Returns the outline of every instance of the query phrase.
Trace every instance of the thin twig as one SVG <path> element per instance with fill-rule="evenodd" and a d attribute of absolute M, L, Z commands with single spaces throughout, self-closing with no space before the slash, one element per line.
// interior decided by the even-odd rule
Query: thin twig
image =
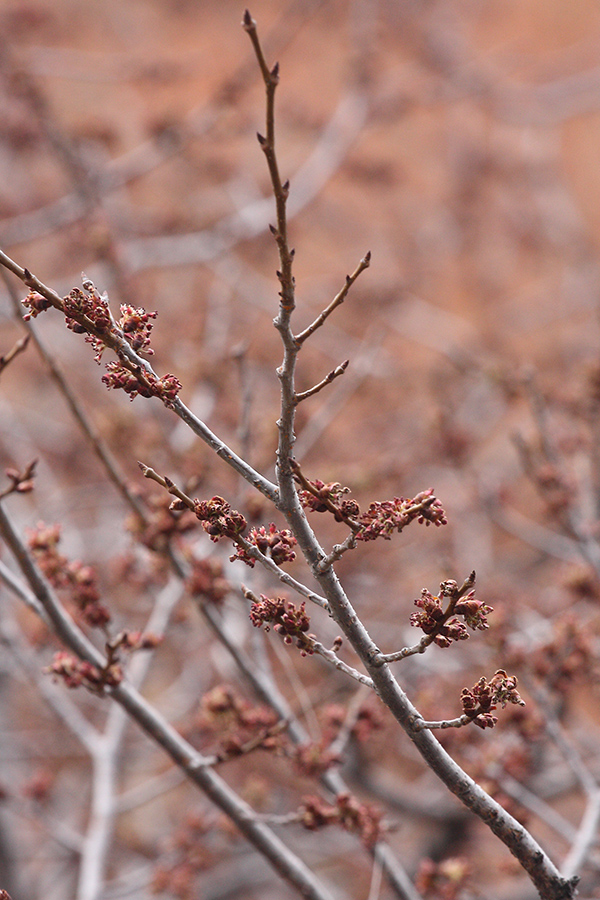
<path fill-rule="evenodd" d="M 12 348 L 5 354 L 0 357 L 0 373 L 21 353 L 25 350 L 29 342 L 29 336 L 27 335 L 16 341 Z"/>
<path fill-rule="evenodd" d="M 335 379 L 343 374 L 349 365 L 349 360 L 345 360 L 344 362 L 331 371 L 317 384 L 311 388 L 303 392 L 296 393 L 295 398 L 295 403 L 297 404 L 306 399 L 320 392 L 323 388 L 332 383 Z"/>
<path fill-rule="evenodd" d="M 370 266 L 371 254 L 369 250 L 366 254 L 352 274 L 346 276 L 345 283 L 343 287 L 329 304 L 310 325 L 296 336 L 296 341 L 301 344 L 320 327 L 321 327 L 334 310 L 343 303 L 351 287 L 363 271 Z"/>

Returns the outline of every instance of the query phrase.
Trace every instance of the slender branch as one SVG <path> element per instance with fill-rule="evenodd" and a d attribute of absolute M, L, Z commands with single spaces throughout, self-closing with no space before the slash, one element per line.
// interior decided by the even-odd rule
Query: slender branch
<path fill-rule="evenodd" d="M 278 372 L 281 388 L 281 414 L 278 422 L 279 434 L 277 468 L 279 491 L 278 508 L 283 512 L 311 570 L 319 583 L 335 620 L 361 659 L 373 681 L 378 694 L 418 749 L 425 761 L 444 783 L 467 807 L 484 821 L 518 859 L 531 878 L 545 900 L 566 900 L 574 895 L 576 879 L 565 880 L 532 836 L 457 765 L 428 730 L 415 731 L 413 724 L 419 714 L 391 673 L 381 653 L 371 638 L 342 588 L 332 567 L 318 572 L 318 566 L 325 555 L 300 506 L 295 488 L 291 460 L 294 437 L 294 374 L 299 345 L 291 332 L 290 319 L 294 304 L 282 302 L 295 287 L 289 271 L 290 279 L 282 288 L 282 301 L 275 324 L 281 335 L 284 348 L 284 361 Z M 256 29 L 249 13 L 244 27 Z M 267 82 L 267 102 L 269 102 L 269 86 Z M 274 145 L 270 145 L 270 152 L 274 153 Z"/>
<path fill-rule="evenodd" d="M 21 353 L 25 350 L 29 342 L 29 336 L 27 335 L 15 342 L 12 348 L 5 354 L 0 357 L 0 373 Z"/>
<path fill-rule="evenodd" d="M 297 404 L 321 391 L 325 387 L 333 382 L 338 377 L 342 375 L 346 370 L 349 364 L 349 360 L 345 360 L 344 362 L 331 371 L 317 384 L 311 388 L 303 392 L 296 393 L 295 398 L 295 403 Z"/>
<path fill-rule="evenodd" d="M 355 680 L 364 686 L 372 689 L 374 686 L 372 679 L 350 666 L 338 657 L 335 652 L 325 647 L 322 643 L 313 639 L 312 644 L 314 652 L 318 654 L 337 669 Z"/>
<path fill-rule="evenodd" d="M 371 259 L 371 253 L 369 250 L 352 274 L 346 276 L 345 283 L 343 287 L 328 305 L 310 325 L 296 336 L 297 343 L 301 345 L 311 335 L 320 327 L 321 327 L 334 310 L 343 303 L 351 287 L 365 269 L 369 267 Z"/>
<path fill-rule="evenodd" d="M 232 542 L 244 550 L 246 554 L 257 561 L 280 581 L 327 611 L 328 607 L 326 599 L 317 594 L 305 585 L 295 579 L 276 564 L 273 559 L 264 555 L 258 548 L 239 535 L 235 539 L 231 538 Z M 155 470 L 141 462 L 138 462 L 144 476 L 154 481 L 180 500 L 189 510 L 194 511 L 195 507 L 194 500 L 183 492 L 172 480 L 159 474 Z"/>
<path fill-rule="evenodd" d="M 187 408 L 179 398 L 163 399 L 164 405 L 173 410 L 175 414 L 222 459 L 248 482 L 274 503 L 278 500 L 277 486 L 270 482 L 236 454 Z M 110 330 L 99 331 L 86 316 L 73 313 L 72 318 L 82 326 L 86 332 L 99 338 L 105 345 L 116 353 L 122 365 L 143 382 L 148 378 L 155 382 L 159 379 L 152 367 L 143 357 L 136 353 L 112 320 Z M 0 264 L 17 276 L 26 286 L 40 294 L 55 308 L 64 314 L 64 302 L 58 294 L 42 282 L 27 269 L 19 266 L 0 249 Z"/>

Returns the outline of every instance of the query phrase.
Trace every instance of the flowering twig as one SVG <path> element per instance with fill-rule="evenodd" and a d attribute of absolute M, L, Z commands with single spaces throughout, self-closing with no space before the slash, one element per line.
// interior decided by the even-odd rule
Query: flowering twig
<path fill-rule="evenodd" d="M 236 553 L 231 559 L 256 560 L 280 581 L 327 611 L 328 607 L 326 599 L 310 589 L 283 570 L 271 556 L 266 556 L 259 548 L 257 541 L 251 542 L 244 537 L 241 532 L 221 536 L 228 536 L 236 546 Z M 195 500 L 187 495 L 170 479 L 157 473 L 155 470 L 139 461 L 140 468 L 145 477 L 156 482 L 177 498 L 177 500 L 194 513 L 199 512 L 199 501 Z M 221 498 L 212 498 L 218 500 L 225 503 Z"/>
<path fill-rule="evenodd" d="M 294 284 L 291 272 L 291 257 L 287 248 L 285 228 L 279 228 L 276 235 L 280 256 L 281 269 L 278 275 L 282 287 L 279 313 L 274 323 L 281 336 L 284 349 L 283 363 L 278 371 L 281 388 L 281 413 L 278 421 L 279 437 L 277 455 L 277 475 L 279 487 L 278 508 L 283 512 L 309 567 L 316 577 L 329 604 L 331 614 L 361 659 L 373 681 L 380 697 L 407 732 L 429 766 L 464 804 L 487 823 L 492 830 L 508 847 L 531 877 L 543 896 L 564 900 L 573 896 L 576 880 L 566 881 L 530 834 L 453 761 L 428 730 L 415 731 L 413 724 L 418 713 L 391 673 L 385 659 L 367 631 L 342 588 L 332 567 L 319 572 L 318 565 L 326 556 L 304 514 L 295 488 L 292 464 L 292 451 L 294 440 L 294 377 L 299 346 L 294 337 L 290 324 L 294 303 Z M 262 60 L 254 23 L 248 13 L 244 22 L 255 47 L 267 89 L 267 122 L 272 117 L 274 86 L 271 82 L 275 77 Z M 372 524 L 374 533 L 385 535 L 398 513 L 394 507 L 389 512 L 380 508 L 374 510 L 373 521 L 365 526 L 365 532 Z M 442 525 L 446 518 L 431 494 L 429 505 L 424 504 L 419 516 L 425 521 Z M 287 190 L 283 193 L 270 165 L 278 215 L 285 210 Z M 269 153 L 275 155 L 274 142 L 269 142 Z M 400 514 L 397 520 L 401 526 L 406 523 Z M 418 499 L 425 504 L 426 495 Z"/>
<path fill-rule="evenodd" d="M 38 314 L 46 309 L 53 307 L 63 313 L 87 334 L 115 352 L 121 365 L 129 377 L 129 382 L 125 374 L 121 375 L 119 385 L 128 391 L 133 390 L 157 397 L 183 421 L 229 465 L 253 486 L 274 503 L 277 499 L 277 487 L 270 482 L 236 454 L 184 405 L 177 395 L 176 379 L 168 374 L 161 380 L 147 361 L 136 351 L 116 324 L 106 304 L 96 302 L 92 310 L 93 319 L 84 312 L 78 312 L 74 302 L 67 303 L 54 291 L 48 287 L 27 269 L 19 266 L 0 249 L 0 264 L 12 272 L 33 292 L 30 296 L 30 309 Z M 109 373 L 109 383 L 117 385 L 117 373 L 114 368 Z M 102 301 L 94 290 L 87 295 Z M 101 320 L 103 311 L 107 317 Z"/>

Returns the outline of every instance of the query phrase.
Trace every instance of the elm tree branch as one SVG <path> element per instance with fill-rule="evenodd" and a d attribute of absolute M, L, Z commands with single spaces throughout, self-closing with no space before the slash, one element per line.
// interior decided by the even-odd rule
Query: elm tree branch
<path fill-rule="evenodd" d="M 332 900 L 331 894 L 302 861 L 265 825 L 257 821 L 254 812 L 212 769 L 207 759 L 190 745 L 139 693 L 131 684 L 124 681 L 106 691 L 129 715 L 169 756 L 186 774 L 228 817 L 261 854 L 267 858 L 275 870 L 307 900 Z M 66 646 L 80 658 L 102 670 L 106 663 L 104 657 L 66 613 L 55 594 L 42 576 L 0 503 L 0 533 L 13 554 L 26 580 L 51 621 L 56 634 Z"/>
<path fill-rule="evenodd" d="M 239 535 L 232 541 L 280 581 L 325 610 L 329 610 L 326 600 L 302 583 L 295 579 L 276 564 L 273 559 L 264 555 L 259 549 Z M 191 511 L 195 510 L 194 500 L 183 492 L 172 480 L 159 474 L 153 469 L 138 461 L 144 477 L 154 481 L 180 500 Z"/>
<path fill-rule="evenodd" d="M 277 486 L 270 482 L 236 454 L 187 408 L 179 398 L 175 398 L 164 403 L 199 437 L 222 459 L 248 482 L 270 500 L 276 502 L 278 498 Z M 143 382 L 146 376 L 154 380 L 159 379 L 148 361 L 136 353 L 112 320 L 112 328 L 100 332 L 86 316 L 73 313 L 71 317 L 84 328 L 86 332 L 98 338 L 117 355 L 121 364 Z M 44 284 L 27 269 L 19 266 L 0 249 L 0 264 L 15 274 L 26 286 L 40 294 L 55 308 L 64 314 L 64 302 L 58 294 Z"/>
<path fill-rule="evenodd" d="M 352 274 L 346 276 L 345 283 L 343 287 L 333 299 L 329 305 L 323 310 L 310 326 L 305 329 L 296 336 L 296 340 L 300 345 L 320 327 L 321 327 L 334 310 L 343 303 L 351 287 L 365 269 L 369 267 L 371 259 L 371 252 L 368 251 L 355 270 Z"/>
<path fill-rule="evenodd" d="M 343 374 L 349 365 L 349 360 L 345 360 L 344 362 L 328 373 L 322 381 L 306 391 L 295 394 L 295 403 L 297 404 L 310 397 L 320 392 L 323 388 L 332 383 L 335 379 Z"/>

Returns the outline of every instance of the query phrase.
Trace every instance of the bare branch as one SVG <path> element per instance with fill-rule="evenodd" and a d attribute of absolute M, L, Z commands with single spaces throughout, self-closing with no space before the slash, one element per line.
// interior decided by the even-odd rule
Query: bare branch
<path fill-rule="evenodd" d="M 25 350 L 29 342 L 29 336 L 27 335 L 18 340 L 8 352 L 0 357 L 0 373 L 21 353 Z"/>
<path fill-rule="evenodd" d="M 297 404 L 309 397 L 313 396 L 319 392 L 325 387 L 333 382 L 335 379 L 343 374 L 349 365 L 349 360 L 345 360 L 344 362 L 329 372 L 321 382 L 304 392 L 296 393 L 295 398 L 295 403 Z"/>
<path fill-rule="evenodd" d="M 296 336 L 296 341 L 301 344 L 320 327 L 321 327 L 334 310 L 343 303 L 350 289 L 362 272 L 370 266 L 371 254 L 369 250 L 352 274 L 347 276 L 343 287 L 334 298 L 326 309 L 322 311 L 312 324 L 305 329 Z"/>

